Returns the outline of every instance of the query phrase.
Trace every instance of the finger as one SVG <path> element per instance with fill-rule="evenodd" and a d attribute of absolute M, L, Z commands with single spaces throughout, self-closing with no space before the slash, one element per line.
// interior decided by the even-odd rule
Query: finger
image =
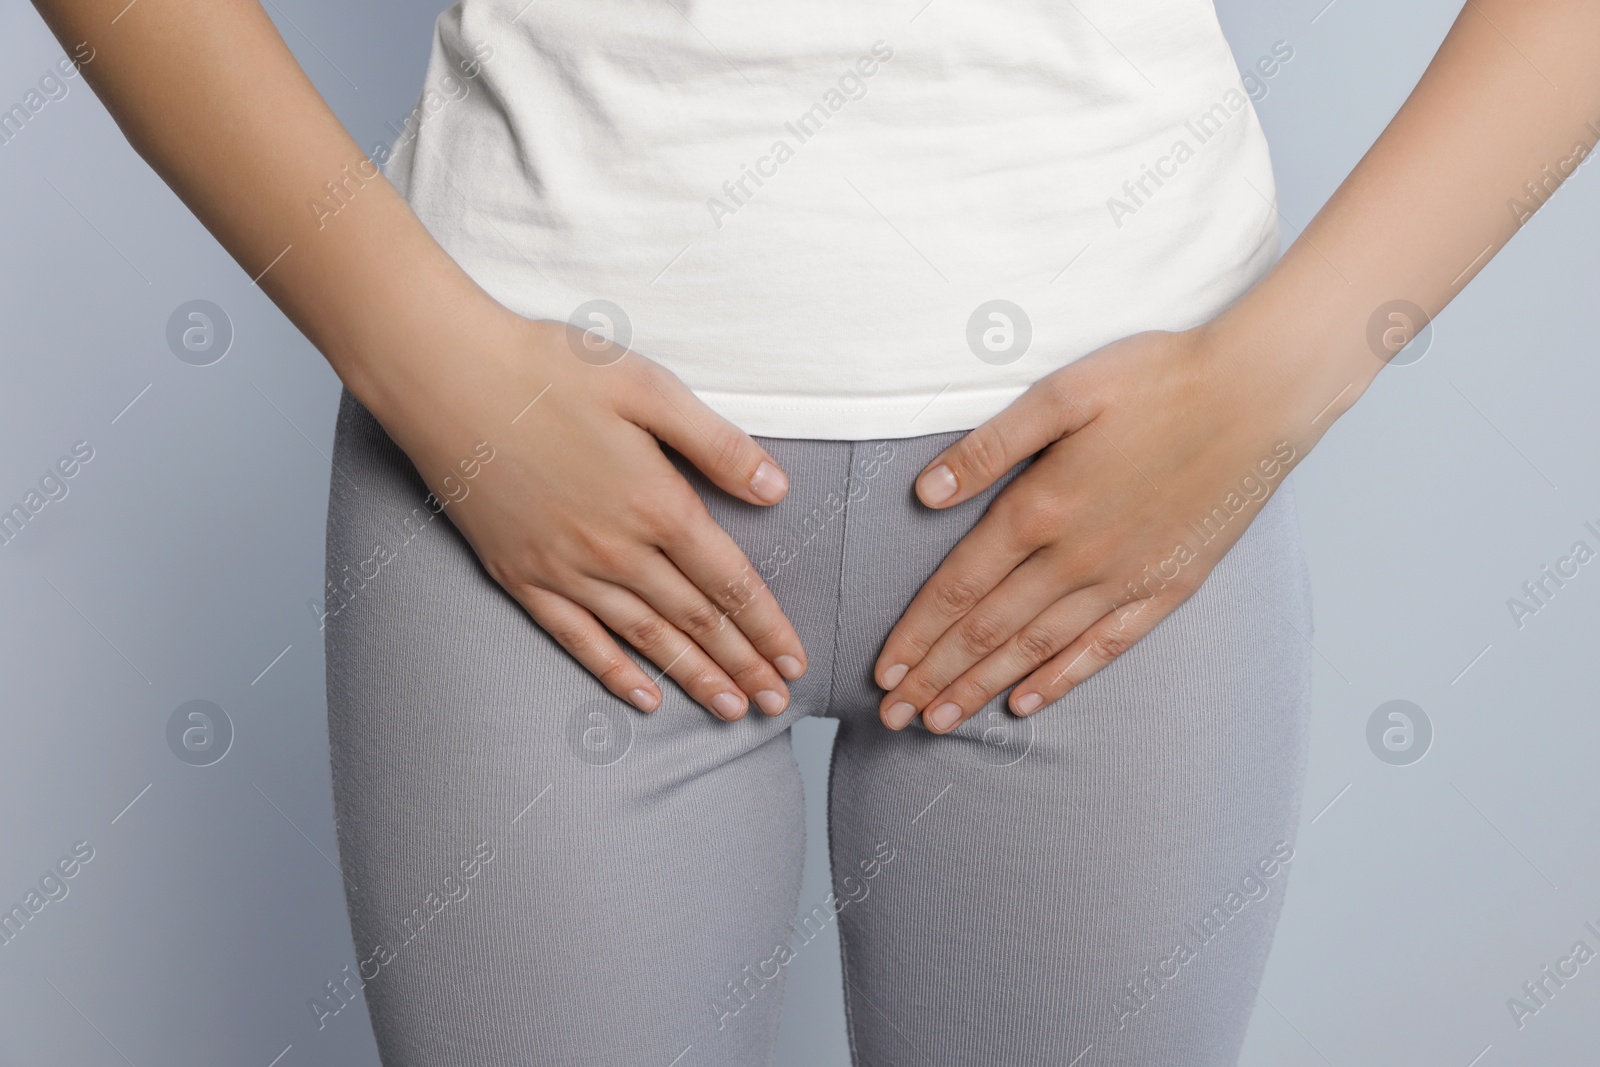
<path fill-rule="evenodd" d="M 1070 365 L 1036 382 L 1005 409 L 976 428 L 931 460 L 915 483 L 918 496 L 926 506 L 944 508 L 960 503 L 986 488 L 1018 464 L 1060 438 L 1080 429 L 1090 421 L 1088 397 L 1073 397 L 1077 378 L 1083 376 Z"/>
<path fill-rule="evenodd" d="M 639 404 L 624 411 L 631 419 L 683 455 L 721 489 L 749 503 L 767 505 L 779 502 L 786 494 L 789 480 L 775 459 L 742 430 L 712 410 L 676 376 L 653 363 L 643 372 L 650 387 Z"/>
<path fill-rule="evenodd" d="M 628 585 L 721 666 L 743 692 L 748 693 L 763 714 L 779 715 L 788 704 L 788 689 L 780 675 L 731 619 L 730 613 L 713 603 L 664 555 L 658 553 L 639 575 L 629 580 Z"/>
<path fill-rule="evenodd" d="M 1061 567 L 1052 554 L 1042 552 L 1023 561 L 967 614 L 952 623 L 925 654 L 880 701 L 880 716 L 890 729 L 901 729 L 920 711 L 935 707 L 935 699 L 972 667 L 1011 641 L 1019 631 L 1062 598 L 1077 591 L 1077 586 L 1061 575 Z M 1052 655 L 1066 644 L 1065 639 L 1047 652 Z M 1094 617 L 1104 613 L 1110 603 L 1103 603 Z"/>
<path fill-rule="evenodd" d="M 801 677 L 806 669 L 806 656 L 798 635 L 773 594 L 741 549 L 695 497 L 691 508 L 680 509 L 681 520 L 659 534 L 655 543 L 684 576 L 743 633 L 753 647 L 788 680 Z"/>
<path fill-rule="evenodd" d="M 512 593 L 537 624 L 614 694 L 644 712 L 651 712 L 661 704 L 661 694 L 657 685 L 621 647 L 590 612 L 560 594 L 531 586 Z"/>
<path fill-rule="evenodd" d="M 629 590 L 597 580 L 585 590 L 581 602 L 588 606 L 602 622 L 674 680 L 693 699 L 723 720 L 732 721 L 742 718 L 748 709 L 747 697 L 711 657 L 651 606 Z"/>
<path fill-rule="evenodd" d="M 1118 657 L 1152 629 L 1175 608 L 1177 601 L 1157 597 L 1133 601 L 1110 612 L 1094 623 L 1063 650 L 1017 685 L 1010 698 L 1010 708 L 1019 715 L 1030 715 L 1058 699 Z"/>
<path fill-rule="evenodd" d="M 1044 664 L 1105 615 L 1114 602 L 1108 590 L 1090 587 L 1060 599 L 1020 627 L 1006 642 L 927 701 L 922 720 L 931 733 L 948 733 L 980 710 L 996 696 Z"/>
<path fill-rule="evenodd" d="M 924 584 L 890 632 L 874 666 L 874 679 L 885 690 L 895 689 L 926 656 L 950 626 L 967 615 L 1020 564 L 1052 536 L 1059 536 L 1066 506 L 1058 494 L 1052 502 L 1037 498 L 1020 479 L 1000 495 L 981 519 L 953 549 Z"/>

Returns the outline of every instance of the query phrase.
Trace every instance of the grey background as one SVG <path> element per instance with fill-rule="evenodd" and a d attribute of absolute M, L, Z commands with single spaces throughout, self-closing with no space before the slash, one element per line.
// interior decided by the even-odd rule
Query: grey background
<path fill-rule="evenodd" d="M 74 842 L 88 840 L 96 855 L 0 955 L 0 1064 L 359 1065 L 377 1062 L 364 1016 L 346 1010 L 319 1032 L 306 1002 L 354 959 L 333 862 L 317 600 L 337 379 L 132 151 L 79 78 L 0 151 L 0 313 L 6 354 L 0 391 L 0 504 L 14 503 L 78 439 L 96 456 L 0 556 L 4 712 L 0 717 L 0 904 L 17 902 Z M 1592 320 L 1600 196 L 1587 166 L 1438 321 L 1432 351 L 1416 365 L 1390 369 L 1299 471 L 1299 500 L 1315 585 L 1317 670 L 1312 764 L 1286 908 L 1242 1062 L 1247 1065 L 1538 1065 L 1590 1061 L 1600 1010 L 1600 962 L 1587 966 L 1519 1031 L 1505 1000 L 1600 924 L 1594 639 L 1600 619 L 1600 563 L 1586 568 L 1519 631 L 1505 601 L 1600 519 Z M 1295 49 L 1257 105 L 1274 147 L 1286 236 L 1310 218 L 1403 100 L 1456 13 L 1450 0 L 1273 4 L 1224 0 L 1219 6 L 1241 67 L 1284 39 Z M 437 0 L 334 4 L 279 0 L 268 11 L 364 148 L 386 140 L 415 102 Z M 845 1064 L 837 957 L 817 950 L 793 966 L 780 1063 Z M 62 53 L 30 8 L 0 8 L 0 108 L 18 101 Z M 238 337 L 222 362 L 199 369 L 174 359 L 163 338 L 171 310 L 198 297 L 226 308 Z M 195 697 L 224 706 L 237 732 L 230 753 L 211 768 L 183 764 L 166 746 L 168 715 Z M 1391 698 L 1415 700 L 1433 720 L 1433 750 L 1414 766 L 1387 766 L 1366 747 L 1367 716 Z M 805 907 L 825 895 L 821 794 L 830 726 L 805 723 L 797 736 L 813 830 Z"/>

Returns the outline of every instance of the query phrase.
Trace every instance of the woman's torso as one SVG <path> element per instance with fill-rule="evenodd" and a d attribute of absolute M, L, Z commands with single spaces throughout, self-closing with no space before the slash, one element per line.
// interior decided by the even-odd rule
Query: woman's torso
<path fill-rule="evenodd" d="M 1187 327 L 1210 317 L 1262 274 L 1279 250 L 1267 145 L 1208 0 L 1026 0 L 887 3 L 803 0 L 756 6 L 748 0 L 463 0 L 440 17 L 422 101 L 397 138 L 387 171 L 447 250 L 494 296 L 523 315 L 620 327 L 619 340 L 674 370 L 711 405 L 753 434 L 866 440 L 969 428 L 996 412 L 1040 376 L 1104 343 L 1142 329 Z"/>

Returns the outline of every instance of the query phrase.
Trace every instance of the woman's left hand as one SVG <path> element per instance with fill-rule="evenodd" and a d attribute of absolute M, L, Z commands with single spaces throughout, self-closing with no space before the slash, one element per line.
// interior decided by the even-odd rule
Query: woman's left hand
<path fill-rule="evenodd" d="M 1144 332 L 1108 345 L 1038 381 L 1013 404 L 934 459 L 917 479 L 917 494 L 928 507 L 946 508 L 973 497 L 1031 454 L 1038 458 L 1007 486 L 921 589 L 889 637 L 876 663 L 874 677 L 885 690 L 879 716 L 891 729 L 904 729 L 920 711 L 929 730 L 946 734 L 1019 679 L 1008 703 L 1015 714 L 1028 715 L 1053 702 L 1125 651 L 1195 591 L 1317 437 L 1316 400 L 1276 360 L 1253 357 L 1202 328 L 1178 333 Z"/>

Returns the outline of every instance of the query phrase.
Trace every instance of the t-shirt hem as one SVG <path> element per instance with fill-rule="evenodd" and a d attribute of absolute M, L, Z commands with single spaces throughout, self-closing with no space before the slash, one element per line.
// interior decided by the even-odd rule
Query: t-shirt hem
<path fill-rule="evenodd" d="M 704 403 L 752 436 L 817 440 L 867 440 L 898 439 L 969 430 L 998 414 L 1025 391 L 1025 386 L 982 390 L 947 391 L 921 396 L 868 398 L 840 396 L 774 396 L 694 391 Z"/>

